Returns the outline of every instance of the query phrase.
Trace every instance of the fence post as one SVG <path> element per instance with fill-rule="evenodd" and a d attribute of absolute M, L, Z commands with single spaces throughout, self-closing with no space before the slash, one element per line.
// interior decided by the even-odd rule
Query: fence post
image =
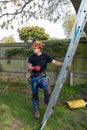
<path fill-rule="evenodd" d="M 71 72 L 70 75 L 70 86 L 73 86 L 73 72 Z"/>

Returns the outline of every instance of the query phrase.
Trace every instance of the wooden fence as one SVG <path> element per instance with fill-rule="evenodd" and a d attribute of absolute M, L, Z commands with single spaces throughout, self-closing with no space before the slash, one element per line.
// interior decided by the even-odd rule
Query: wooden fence
<path fill-rule="evenodd" d="M 26 80 L 25 76 L 27 71 L 27 61 L 28 57 L 19 57 L 15 56 L 17 57 L 13 57 L 9 59 L 8 59 L 5 54 L 6 52 L 6 50 L 16 48 L 20 48 L 28 46 L 26 44 L 18 43 L 19 44 L 15 43 L 17 44 L 0 44 L 0 79 L 7 80 L 7 81 L 9 80 L 20 81 L 24 81 Z"/>
<path fill-rule="evenodd" d="M 27 47 L 29 45 L 27 44 L 21 43 L 18 43 L 14 44 L 0 44 L 0 80 L 6 80 L 6 81 L 10 80 L 15 81 L 26 82 L 26 78 L 27 66 L 28 57 L 18 57 L 20 56 L 13 57 L 10 59 L 8 59 L 5 55 L 6 50 L 10 49 L 17 48 Z M 73 63 L 73 68 L 72 70 L 67 77 L 66 83 L 67 82 L 71 84 L 71 85 L 76 84 L 83 83 L 87 82 L 87 65 L 85 66 L 85 70 L 80 70 L 76 69 L 76 67 L 74 67 L 75 65 L 76 66 L 76 62 L 74 61 Z M 52 79 L 51 82 L 52 86 L 54 84 L 58 75 L 58 72 L 54 72 L 50 71 L 51 72 L 48 72 L 49 77 Z M 73 58 L 77 61 L 79 61 L 75 59 L 79 57 L 77 57 Z M 87 61 L 87 59 L 86 57 L 83 61 L 85 61 L 85 60 Z M 81 58 L 83 59 L 82 56 Z M 9 61 L 11 62 L 8 62 Z M 86 61 L 86 63 L 85 64 L 87 63 Z M 78 68 L 78 65 L 77 67 Z"/>

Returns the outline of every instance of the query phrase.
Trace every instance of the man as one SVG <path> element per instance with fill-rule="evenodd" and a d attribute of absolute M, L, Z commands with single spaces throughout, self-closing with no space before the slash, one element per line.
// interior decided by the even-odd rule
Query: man
<path fill-rule="evenodd" d="M 28 64 L 28 69 L 31 70 L 30 78 L 31 78 L 32 98 L 33 106 L 34 110 L 34 114 L 35 118 L 39 119 L 38 118 L 40 117 L 39 108 L 38 90 L 39 87 L 41 87 L 44 93 L 44 98 L 45 104 L 48 104 L 50 97 L 51 93 L 51 89 L 49 84 L 49 80 L 47 78 L 46 73 L 47 63 L 53 63 L 53 64 L 58 66 L 62 66 L 62 62 L 57 61 L 42 51 L 43 47 L 43 44 L 39 41 L 35 41 L 32 45 L 33 50 L 34 54 L 33 54 L 29 57 Z"/>

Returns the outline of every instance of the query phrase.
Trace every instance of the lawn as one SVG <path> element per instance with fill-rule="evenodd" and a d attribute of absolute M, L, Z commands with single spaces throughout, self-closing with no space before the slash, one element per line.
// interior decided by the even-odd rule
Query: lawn
<path fill-rule="evenodd" d="M 41 122 L 45 111 L 47 106 L 44 104 L 43 99 L 43 93 L 40 89 L 39 98 L 40 96 L 40 113 L 41 115 L 39 120 L 35 119 L 33 116 L 32 101 L 31 103 L 32 97 L 31 99 L 32 94 L 30 88 L 26 88 L 24 85 L 20 87 L 16 83 L 16 87 L 10 86 L 12 87 L 6 87 L 8 86 L 8 82 L 7 85 L 5 83 L 3 88 L 1 83 L 0 88 L 0 130 L 40 130 Z M 71 100 L 73 100 L 87 98 L 87 84 L 82 84 L 84 85 L 78 85 L 74 86 L 64 85 L 60 95 L 59 97 L 59 101 L 56 106 L 54 110 L 45 127 L 44 126 L 44 130 L 87 130 L 87 107 L 80 108 L 76 109 L 71 109 L 66 105 L 66 101 Z"/>

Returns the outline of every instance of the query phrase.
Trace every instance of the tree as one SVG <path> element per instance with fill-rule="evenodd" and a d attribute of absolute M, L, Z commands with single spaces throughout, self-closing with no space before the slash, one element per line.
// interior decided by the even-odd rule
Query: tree
<path fill-rule="evenodd" d="M 15 39 L 11 36 L 7 36 L 9 37 L 4 37 L 1 41 L 1 43 L 15 43 Z"/>
<path fill-rule="evenodd" d="M 66 15 L 65 19 L 64 24 L 63 24 L 66 36 L 69 38 L 73 25 L 76 17 L 76 15 Z M 84 31 L 83 30 L 81 38 L 82 37 L 86 37 L 86 35 Z"/>
<path fill-rule="evenodd" d="M 66 36 L 69 37 L 70 35 L 70 33 L 72 29 L 72 27 L 74 23 L 76 16 L 77 15 L 66 15 L 65 19 L 64 24 L 63 24 Z"/>
<path fill-rule="evenodd" d="M 19 35 L 20 39 L 26 42 L 26 41 L 31 40 L 48 40 L 49 39 L 49 35 L 45 33 L 45 32 L 44 28 L 36 26 L 31 26 L 33 27 L 27 26 L 29 27 L 22 27 L 20 31 L 19 29 Z"/>
<path fill-rule="evenodd" d="M 55 22 L 59 19 L 63 18 L 66 14 L 66 13 L 70 11 L 70 0 L 0 0 L 0 24 L 1 28 L 7 28 L 7 30 L 9 26 L 12 28 L 14 28 L 14 21 L 17 21 L 18 25 L 19 26 L 24 23 L 29 21 L 30 19 L 31 18 L 39 19 L 37 18 L 47 19 L 51 21 L 53 20 Z"/>

